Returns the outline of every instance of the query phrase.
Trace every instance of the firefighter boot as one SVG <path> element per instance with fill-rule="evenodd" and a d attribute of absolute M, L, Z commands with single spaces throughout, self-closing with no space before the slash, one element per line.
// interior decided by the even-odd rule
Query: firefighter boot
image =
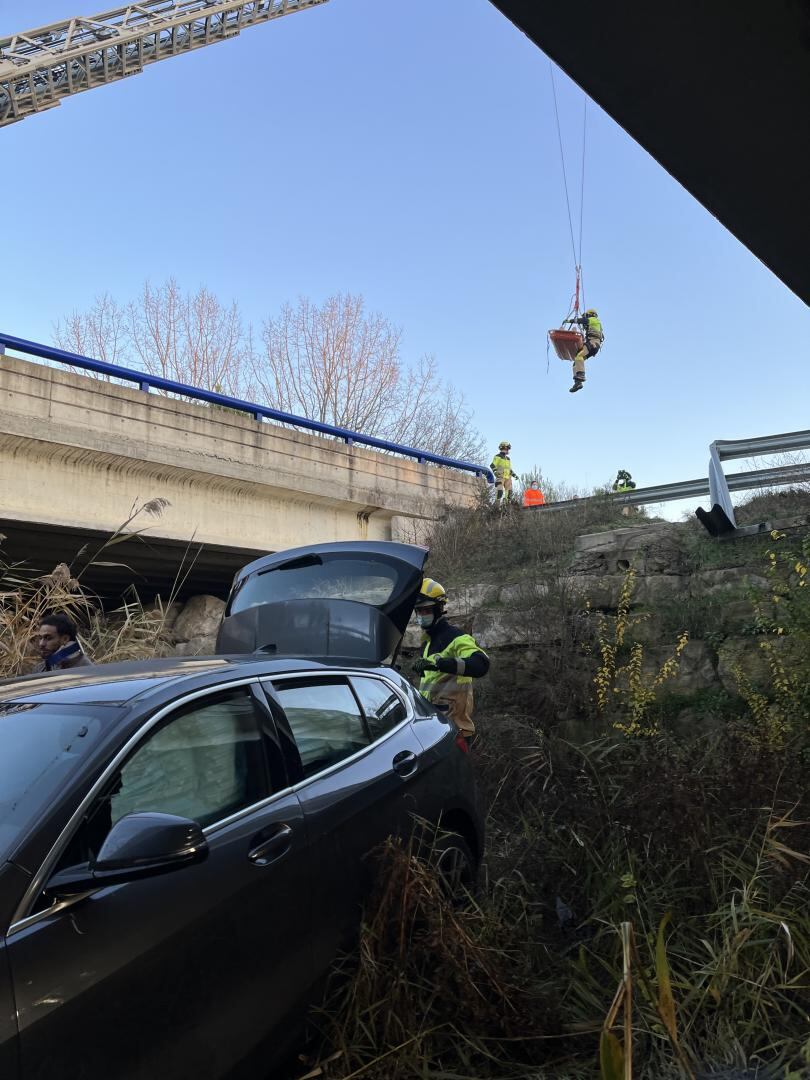
<path fill-rule="evenodd" d="M 575 375 L 573 384 L 569 391 L 570 393 L 574 393 L 584 388 L 585 377 L 581 375 Z"/>

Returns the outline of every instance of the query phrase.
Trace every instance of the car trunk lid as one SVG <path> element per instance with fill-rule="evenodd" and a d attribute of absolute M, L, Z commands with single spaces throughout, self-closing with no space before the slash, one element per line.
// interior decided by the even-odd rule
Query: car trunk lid
<path fill-rule="evenodd" d="M 242 569 L 236 576 L 217 641 L 217 653 L 250 653 L 259 651 L 274 655 L 320 658 L 343 658 L 380 664 L 391 661 L 396 654 L 419 592 L 428 550 L 421 546 L 383 541 L 319 544 L 280 552 L 260 558 Z"/>

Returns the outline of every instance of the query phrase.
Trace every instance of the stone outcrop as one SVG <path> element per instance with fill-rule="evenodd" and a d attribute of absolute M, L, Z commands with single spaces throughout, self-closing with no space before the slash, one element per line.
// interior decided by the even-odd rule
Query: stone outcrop
<path fill-rule="evenodd" d="M 657 523 L 577 536 L 572 559 L 564 568 L 548 566 L 546 580 L 541 563 L 534 579 L 499 585 L 480 583 L 451 590 L 450 619 L 474 634 L 484 649 L 519 651 L 523 677 L 531 678 L 532 658 L 575 640 L 594 644 L 598 622 L 614 621 L 629 569 L 636 571 L 629 609 L 631 628 L 626 639 L 644 644 L 644 667 L 655 672 L 672 653 L 681 631 L 688 630 L 691 637 L 681 656 L 677 677 L 666 682 L 667 692 L 684 696 L 711 689 L 739 692 L 735 670 L 740 666 L 758 686 L 769 676 L 756 635 L 752 636 L 754 617 L 751 595 L 768 596 L 761 549 L 751 549 L 752 565 L 695 569 L 690 564 L 687 527 L 666 523 Z M 406 649 L 418 647 L 420 633 L 411 627 L 404 643 Z M 711 557 L 723 553 L 714 546 Z"/>
<path fill-rule="evenodd" d="M 204 655 L 214 652 L 217 634 L 225 607 L 225 601 L 210 595 L 199 595 L 190 598 L 176 618 L 172 627 L 172 636 L 175 642 L 175 654 L 180 655 Z"/>
<path fill-rule="evenodd" d="M 687 568 L 685 555 L 671 524 L 662 523 L 645 526 L 629 527 L 598 533 L 579 535 L 575 541 L 575 554 L 571 569 L 572 573 L 590 575 L 621 574 L 633 567 L 642 575 L 684 574 Z"/>

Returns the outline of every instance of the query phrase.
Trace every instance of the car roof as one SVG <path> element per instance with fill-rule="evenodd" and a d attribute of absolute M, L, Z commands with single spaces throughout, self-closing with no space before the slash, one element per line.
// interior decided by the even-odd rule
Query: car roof
<path fill-rule="evenodd" d="M 271 676 L 276 674 L 341 667 L 360 667 L 368 670 L 374 665 L 358 664 L 357 660 L 333 658 L 324 661 L 292 658 L 268 658 L 265 654 L 231 656 L 173 657 L 102 664 L 0 680 L 0 703 L 19 702 L 34 702 L 56 704 L 86 704 L 125 705 L 156 690 L 164 691 L 170 686 L 184 682 L 199 682 L 202 686 L 219 681 L 215 676 L 228 674 L 235 678 L 253 675 Z"/>

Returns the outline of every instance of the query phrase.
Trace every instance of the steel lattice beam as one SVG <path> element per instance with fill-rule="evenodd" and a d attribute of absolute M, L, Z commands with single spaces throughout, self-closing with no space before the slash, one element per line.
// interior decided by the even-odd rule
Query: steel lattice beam
<path fill-rule="evenodd" d="M 236 36 L 244 29 L 327 2 L 329 0 L 145 0 L 91 17 L 74 19 L 0 39 L 0 127 L 60 104 L 62 98 L 140 73 L 146 65 Z"/>

